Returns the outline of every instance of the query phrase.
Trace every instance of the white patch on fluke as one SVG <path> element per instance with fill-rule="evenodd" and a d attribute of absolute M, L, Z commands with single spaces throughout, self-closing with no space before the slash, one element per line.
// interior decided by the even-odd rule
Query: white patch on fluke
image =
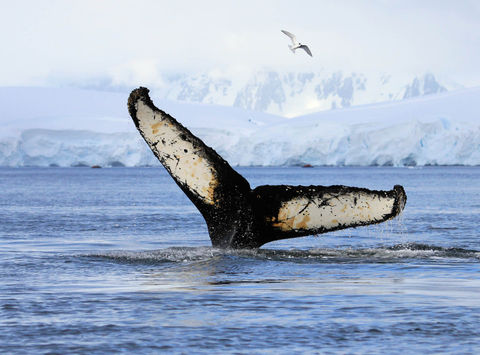
<path fill-rule="evenodd" d="M 312 230 L 320 228 L 332 229 L 342 225 L 347 226 L 352 226 L 375 222 L 383 220 L 385 216 L 391 213 L 393 209 L 395 200 L 394 198 L 375 196 L 360 192 L 352 192 L 340 195 L 326 194 L 319 198 L 308 199 L 304 197 L 296 198 L 282 203 L 278 213 L 277 219 L 273 221 L 273 226 L 279 228 L 284 231 L 295 230 Z"/>
<path fill-rule="evenodd" d="M 219 184 L 216 178 L 215 170 L 210 162 L 196 154 L 194 146 L 191 142 L 181 138 L 182 135 L 187 135 L 171 119 L 157 111 L 153 110 L 142 101 L 138 100 L 135 105 L 137 110 L 136 114 L 139 123 L 139 127 L 145 139 L 155 154 L 174 178 L 183 183 L 192 191 L 202 198 L 205 203 L 210 204 L 215 204 L 214 193 L 215 187 Z"/>

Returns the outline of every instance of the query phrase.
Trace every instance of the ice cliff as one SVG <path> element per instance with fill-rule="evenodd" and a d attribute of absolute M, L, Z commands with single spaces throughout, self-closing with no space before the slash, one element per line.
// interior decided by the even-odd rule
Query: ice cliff
<path fill-rule="evenodd" d="M 152 98 L 157 106 L 169 113 L 200 137 L 233 165 L 324 165 L 383 165 L 404 166 L 427 165 L 480 165 L 480 87 L 435 94 L 398 101 L 331 110 L 288 119 L 264 113 L 232 107 L 174 102 Z M 0 166 L 133 166 L 158 165 L 157 161 L 134 128 L 126 109 L 127 94 L 74 89 L 15 88 L 0 88 Z"/>

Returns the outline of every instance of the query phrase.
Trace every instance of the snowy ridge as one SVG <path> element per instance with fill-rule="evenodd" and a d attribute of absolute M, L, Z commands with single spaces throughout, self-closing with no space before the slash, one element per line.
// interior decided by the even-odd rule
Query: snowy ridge
<path fill-rule="evenodd" d="M 214 149 L 233 165 L 324 165 L 384 165 L 403 166 L 426 165 L 480 165 L 480 87 L 426 96 L 400 101 L 319 112 L 314 114 L 288 119 L 263 113 L 236 108 L 201 104 L 186 104 L 170 102 L 152 97 L 157 106 L 171 114 Z M 139 166 L 159 164 L 135 129 L 126 111 L 126 94 L 70 89 L 0 88 L 0 122 L 3 128 L 0 134 L 0 166 L 122 166 Z"/>
<path fill-rule="evenodd" d="M 155 89 L 157 96 L 167 100 L 186 102 L 217 104 L 270 113 L 287 117 L 292 117 L 324 110 L 349 107 L 387 101 L 395 101 L 443 92 L 452 87 L 439 82 L 432 73 L 427 73 L 417 76 L 412 75 L 403 77 L 397 77 L 385 74 L 377 75 L 366 75 L 362 73 L 336 71 L 328 72 L 323 70 L 318 72 L 281 72 L 266 69 L 264 70 L 238 76 L 218 73 L 204 73 L 171 75 L 164 77 Z"/>

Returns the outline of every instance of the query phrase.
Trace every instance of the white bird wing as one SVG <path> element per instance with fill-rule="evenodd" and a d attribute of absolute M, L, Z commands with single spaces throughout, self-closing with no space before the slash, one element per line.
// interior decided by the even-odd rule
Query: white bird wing
<path fill-rule="evenodd" d="M 301 45 L 300 48 L 304 49 L 307 53 L 309 55 L 312 57 L 313 57 L 313 56 L 308 46 L 304 45 Z"/>
<path fill-rule="evenodd" d="M 282 32 L 286 35 L 291 39 L 293 44 L 296 45 L 298 44 L 298 40 L 297 42 L 295 35 L 285 30 L 281 30 L 281 32 Z"/>

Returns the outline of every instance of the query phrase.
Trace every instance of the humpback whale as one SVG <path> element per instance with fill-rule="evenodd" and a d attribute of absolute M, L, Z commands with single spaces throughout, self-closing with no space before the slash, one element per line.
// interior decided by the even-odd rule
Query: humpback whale
<path fill-rule="evenodd" d="M 248 181 L 231 167 L 223 158 L 170 115 L 155 107 L 151 99 L 147 88 L 141 87 L 132 91 L 128 100 L 128 110 L 138 130 L 150 148 L 180 188 L 197 208 L 205 219 L 212 245 L 221 248 L 258 248 L 266 243 L 278 240 L 317 234 L 353 227 L 380 223 L 396 217 L 404 208 L 407 199 L 403 186 L 395 185 L 391 191 L 380 191 L 339 185 L 331 186 L 315 186 L 265 185 L 251 189 Z"/>

